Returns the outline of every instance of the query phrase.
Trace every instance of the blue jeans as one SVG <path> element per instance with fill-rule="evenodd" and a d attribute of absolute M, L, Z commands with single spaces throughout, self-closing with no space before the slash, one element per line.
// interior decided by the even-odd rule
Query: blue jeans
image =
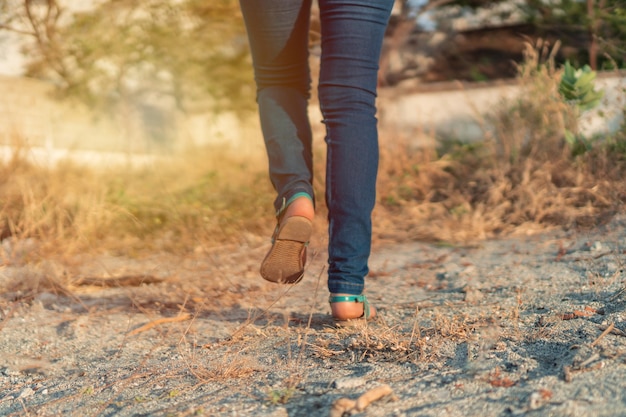
<path fill-rule="evenodd" d="M 368 269 L 372 232 L 371 215 L 376 199 L 376 180 L 379 156 L 376 111 L 376 94 L 378 65 L 384 34 L 394 0 L 319 0 L 322 35 L 322 48 L 319 87 L 320 106 L 326 128 L 327 157 L 325 198 L 328 209 L 329 231 L 328 289 L 332 293 L 361 294 Z M 284 201 L 299 193 L 307 193 L 313 200 L 312 137 L 307 111 L 310 86 L 310 75 L 308 63 L 308 40 L 311 0 L 240 0 L 252 54 L 260 119 L 268 156 L 270 179 L 277 192 L 274 208 L 279 209 Z"/>

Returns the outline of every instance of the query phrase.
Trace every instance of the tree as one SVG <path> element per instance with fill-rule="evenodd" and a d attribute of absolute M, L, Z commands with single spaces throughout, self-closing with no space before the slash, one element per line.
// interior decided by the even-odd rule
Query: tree
<path fill-rule="evenodd" d="M 47 63 L 52 71 L 62 77 L 68 77 L 67 71 L 62 62 L 58 30 L 63 10 L 55 0 L 49 0 L 36 2 L 32 0 L 7 0 L 0 5 L 0 29 L 13 32 L 31 39 L 33 45 L 31 51 L 35 53 L 36 59 Z"/>
<path fill-rule="evenodd" d="M 586 35 L 588 47 L 576 59 L 579 66 L 587 64 L 593 69 L 626 65 L 626 5 L 623 0 L 562 0 L 554 4 L 545 2 L 541 0 L 526 0 L 525 11 L 529 21 L 541 28 L 557 28 L 564 31 L 577 31 Z"/>
<path fill-rule="evenodd" d="M 436 67 L 435 61 L 441 60 L 446 61 L 446 54 L 458 58 L 459 56 L 455 50 L 458 43 L 455 37 L 455 29 L 451 26 L 450 22 L 460 17 L 475 14 L 479 10 L 488 10 L 492 12 L 486 15 L 497 16 L 501 19 L 507 19 L 515 9 L 511 7 L 501 7 L 511 4 L 506 0 L 396 0 L 396 14 L 392 15 L 382 53 L 381 62 L 380 85 L 393 85 L 405 79 L 417 77 L 421 79 L 428 78 L 431 67 Z M 428 14 L 432 20 L 436 21 L 435 31 L 446 38 L 438 37 L 436 42 L 431 42 L 431 37 L 421 25 L 422 19 Z M 445 62 L 446 71 L 438 74 L 445 77 L 455 65 Z"/>
<path fill-rule="evenodd" d="M 244 29 L 236 0 L 213 0 L 209 3 L 198 0 L 186 0 L 174 2 L 166 0 L 107 0 L 90 10 L 72 15 L 55 0 L 11 0 L 4 4 L 0 29 L 10 30 L 33 38 L 27 53 L 32 57 L 27 70 L 28 75 L 54 81 L 62 95 L 79 98 L 93 106 L 105 109 L 114 109 L 122 105 L 158 100 L 171 100 L 179 110 L 190 111 L 198 105 L 217 111 L 245 108 L 254 92 Z"/>
<path fill-rule="evenodd" d="M 524 58 L 524 43 L 529 42 L 534 43 L 541 39 L 554 46 L 557 42 L 562 46 L 557 51 L 556 62 L 562 64 L 568 60 L 578 67 L 589 64 L 591 68 L 603 69 L 626 68 L 626 3 L 622 0 L 519 0 L 515 1 L 495 0 L 397 0 L 397 14 L 392 16 L 381 60 L 381 85 L 393 85 L 406 79 L 417 78 L 422 82 L 451 80 L 472 80 L 514 77 L 516 73 L 514 62 L 520 63 Z M 462 24 L 461 20 L 471 21 L 473 29 L 461 30 L 463 36 L 457 36 L 459 25 L 452 25 L 452 20 Z M 427 13 L 435 25 L 436 35 L 421 25 Z"/>

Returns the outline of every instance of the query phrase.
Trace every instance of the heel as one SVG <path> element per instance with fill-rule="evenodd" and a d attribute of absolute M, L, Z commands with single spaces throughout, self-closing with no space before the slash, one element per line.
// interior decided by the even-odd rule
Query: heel
<path fill-rule="evenodd" d="M 361 303 L 363 304 L 363 312 L 362 316 L 355 319 L 349 319 L 345 320 L 336 318 L 336 320 L 342 322 L 350 320 L 356 320 L 363 319 L 367 320 L 371 318 L 371 310 L 369 302 L 365 295 L 331 295 L 329 298 L 329 304 L 348 302 Z"/>

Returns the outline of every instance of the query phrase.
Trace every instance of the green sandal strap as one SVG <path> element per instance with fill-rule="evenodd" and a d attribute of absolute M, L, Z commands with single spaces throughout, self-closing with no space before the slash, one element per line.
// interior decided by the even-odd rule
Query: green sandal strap
<path fill-rule="evenodd" d="M 363 303 L 364 311 L 364 317 L 369 320 L 370 314 L 370 308 L 368 300 L 365 295 L 360 295 L 338 296 L 332 296 L 332 294 L 329 298 L 329 303 L 350 302 Z"/>
<path fill-rule="evenodd" d="M 313 201 L 313 199 L 308 193 L 304 192 L 298 192 L 288 199 L 284 198 L 284 196 L 282 200 L 282 204 L 281 208 L 276 211 L 276 218 L 280 221 L 287 207 L 294 201 L 298 198 L 303 197 L 305 197 L 312 201 Z"/>

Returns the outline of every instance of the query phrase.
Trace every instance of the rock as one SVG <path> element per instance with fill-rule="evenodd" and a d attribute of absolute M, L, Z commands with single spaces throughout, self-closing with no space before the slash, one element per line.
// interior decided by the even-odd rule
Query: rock
<path fill-rule="evenodd" d="M 590 247 L 589 250 L 593 252 L 599 252 L 603 250 L 604 248 L 603 244 L 599 241 L 595 241 Z"/>
<path fill-rule="evenodd" d="M 18 398 L 26 398 L 32 396 L 35 392 L 32 388 L 28 387 L 27 387 L 20 393 Z"/>
<path fill-rule="evenodd" d="M 464 301 L 470 304 L 475 304 L 482 300 L 484 296 L 480 290 L 480 289 L 474 287 L 468 286 L 467 286 L 463 288 L 463 292 L 465 293 Z"/>
<path fill-rule="evenodd" d="M 339 378 L 333 382 L 332 386 L 337 389 L 351 389 L 355 388 L 360 387 L 366 384 L 366 382 L 363 378 L 353 377 L 347 377 L 343 378 Z"/>

